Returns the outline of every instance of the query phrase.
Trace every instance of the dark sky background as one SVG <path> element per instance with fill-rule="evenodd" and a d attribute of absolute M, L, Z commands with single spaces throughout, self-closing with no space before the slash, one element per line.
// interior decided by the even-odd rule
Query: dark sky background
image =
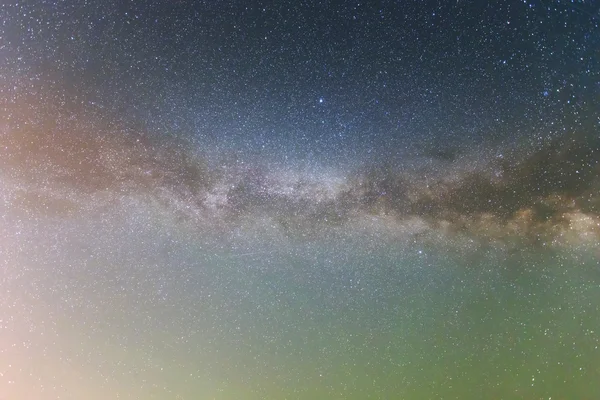
<path fill-rule="evenodd" d="M 246 2 L 224 1 L 91 2 L 39 2 L 3 4 L 3 91 L 8 113 L 33 99 L 48 108 L 59 107 L 62 115 L 92 115 L 119 129 L 134 129 L 149 135 L 184 135 L 198 139 L 200 144 L 223 151 L 231 147 L 246 152 L 321 161 L 368 157 L 370 151 L 392 155 L 407 147 L 419 151 L 527 138 L 548 137 L 598 128 L 597 106 L 600 95 L 598 4 L 580 1 L 426 2 Z"/>

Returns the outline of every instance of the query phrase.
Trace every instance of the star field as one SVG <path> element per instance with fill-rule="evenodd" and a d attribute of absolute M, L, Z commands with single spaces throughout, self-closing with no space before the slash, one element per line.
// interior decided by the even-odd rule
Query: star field
<path fill-rule="evenodd" d="M 600 297 L 600 7 L 592 1 L 413 2 L 165 1 L 143 2 L 37 1 L 0 4 L 0 353 L 0 399 L 372 399 L 591 398 L 598 392 Z"/>

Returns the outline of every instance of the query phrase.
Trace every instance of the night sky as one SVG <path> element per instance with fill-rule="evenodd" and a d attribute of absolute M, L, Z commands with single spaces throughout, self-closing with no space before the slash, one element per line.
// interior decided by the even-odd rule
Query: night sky
<path fill-rule="evenodd" d="M 0 399 L 474 399 L 591 398 L 600 392 L 600 41 L 600 3 L 592 1 L 368 1 L 364 2 L 124 1 L 4 1 L 0 6 Z"/>

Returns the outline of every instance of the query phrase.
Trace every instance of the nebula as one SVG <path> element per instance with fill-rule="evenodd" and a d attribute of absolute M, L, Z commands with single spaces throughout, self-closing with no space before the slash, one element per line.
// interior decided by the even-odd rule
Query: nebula
<path fill-rule="evenodd" d="M 291 237 L 315 236 L 336 229 L 349 233 L 366 230 L 365 221 L 370 219 L 369 229 L 385 228 L 397 233 L 399 240 L 410 240 L 414 235 L 449 240 L 470 238 L 503 244 L 519 242 L 545 246 L 592 244 L 600 239 L 600 139 L 591 135 L 565 135 L 522 151 L 505 147 L 458 157 L 426 153 L 395 162 L 356 164 L 343 170 L 316 166 L 309 172 L 293 165 L 271 165 L 258 159 L 241 161 L 199 150 L 182 140 L 164 139 L 133 133 L 99 132 L 98 128 L 71 123 L 33 126 L 7 130 L 1 139 L 3 191 L 9 210 L 26 214 L 76 218 L 80 212 L 109 213 L 129 196 L 157 205 L 166 213 L 200 230 L 215 226 L 224 232 L 256 220 L 269 220 L 275 227 Z M 226 161 L 211 162 L 209 158 Z"/>

